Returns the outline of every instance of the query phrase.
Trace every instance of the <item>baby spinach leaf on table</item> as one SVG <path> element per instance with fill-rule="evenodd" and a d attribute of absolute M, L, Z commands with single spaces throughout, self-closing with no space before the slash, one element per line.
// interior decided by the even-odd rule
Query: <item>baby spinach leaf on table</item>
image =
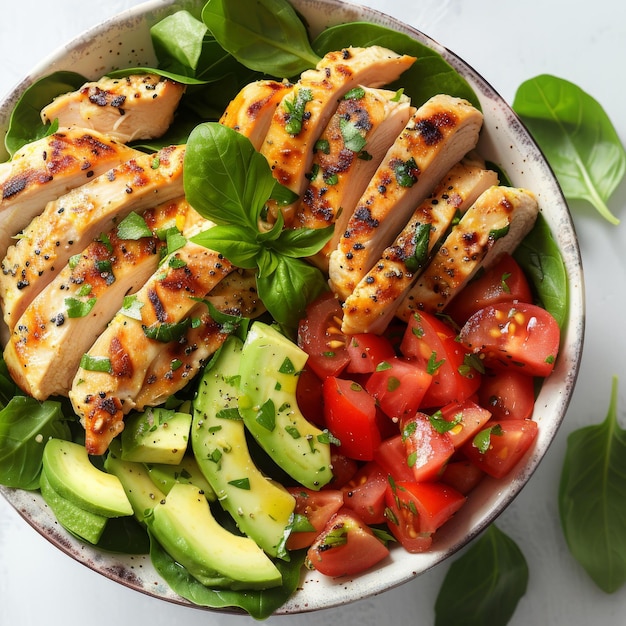
<path fill-rule="evenodd" d="M 522 119 L 545 154 L 559 181 L 565 195 L 569 199 L 579 199 L 589 201 L 604 218 L 614 225 L 620 221 L 612 214 L 607 205 L 607 201 L 622 179 L 626 170 L 626 152 L 613 125 L 601 105 L 593 98 L 579 87 L 570 82 L 552 75 L 543 74 L 524 82 L 517 90 L 512 107 Z"/>
<path fill-rule="evenodd" d="M 567 318 L 569 300 L 568 295 L 568 283 L 566 269 L 559 248 L 552 235 L 544 217 L 540 213 L 535 224 L 530 232 L 518 246 L 513 255 L 528 277 L 542 306 L 555 318 L 561 329 Z"/>
<path fill-rule="evenodd" d="M 605 592 L 611 593 L 621 588 L 626 580 L 626 456 L 626 431 L 620 427 L 617 417 L 618 382 L 614 376 L 608 412 L 604 422 L 575 430 L 569 435 L 560 482 L 558 498 L 560 519 L 569 550 L 595 583 Z"/>
<path fill-rule="evenodd" d="M 60 94 L 75 90 L 86 82 L 86 78 L 76 72 L 58 71 L 38 80 L 27 88 L 21 96 L 12 112 L 5 140 L 5 147 L 11 156 L 24 145 L 44 137 L 55 131 L 56 127 L 43 124 L 40 115 L 41 110 Z"/>
<path fill-rule="evenodd" d="M 157 571 L 172 589 L 176 593 L 197 605 L 216 609 L 229 608 L 238 608 L 242 609 L 258 620 L 266 619 L 286 602 L 296 590 L 300 582 L 301 570 L 304 560 L 304 551 L 290 553 L 290 561 L 276 560 L 275 564 L 281 573 L 283 582 L 282 586 L 263 590 L 242 590 L 218 589 L 206 587 L 190 575 L 188 571 L 172 559 L 161 547 L 152 536 L 150 554 L 152 563 Z"/>
<path fill-rule="evenodd" d="M 60 403 L 52 401 L 40 402 L 28 396 L 15 396 L 0 413 L 0 484 L 10 487 L 32 490 L 39 488 L 39 477 L 41 470 L 44 444 L 50 437 L 71 440 L 70 429 L 63 416 Z"/>
<path fill-rule="evenodd" d="M 284 78 L 295 76 L 317 64 L 319 58 L 311 48 L 307 31 L 301 19 L 286 0 L 239 0 L 235 2 L 224 0 L 208 0 L 202 11 L 202 19 L 221 46 L 247 67 L 272 76 Z"/>
<path fill-rule="evenodd" d="M 313 42 L 313 49 L 320 55 L 349 46 L 364 47 L 374 45 L 379 45 L 390 49 L 400 54 L 405 54 L 417 57 L 416 61 L 390 88 L 404 88 L 405 93 L 410 96 L 414 104 L 418 106 L 436 94 L 444 93 L 453 96 L 466 99 L 480 110 L 480 103 L 475 93 L 467 81 L 451 66 L 443 58 L 438 52 L 404 34 L 385 27 L 365 22 L 354 22 L 331 27 L 323 31 Z"/>
<path fill-rule="evenodd" d="M 450 626 L 460 624 L 464 626 L 505 626 L 513 615 L 519 601 L 526 592 L 529 574 L 526 560 L 516 543 L 493 524 L 470 547 L 466 553 L 452 563 L 446 575 L 435 603 L 435 626 Z"/>

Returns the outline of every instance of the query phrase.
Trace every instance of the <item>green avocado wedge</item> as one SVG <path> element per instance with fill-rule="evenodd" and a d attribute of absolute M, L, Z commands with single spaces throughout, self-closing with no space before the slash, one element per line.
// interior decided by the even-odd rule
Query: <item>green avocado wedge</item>
<path fill-rule="evenodd" d="M 306 420 L 297 404 L 296 391 L 299 376 L 308 358 L 307 354 L 273 327 L 256 320 L 250 328 L 243 346 L 239 372 L 240 380 L 239 410 L 248 429 L 268 455 L 286 472 L 300 484 L 311 489 L 318 490 L 332 480 L 329 435 Z"/>
<path fill-rule="evenodd" d="M 285 543 L 296 501 L 284 487 L 270 480 L 259 471 L 250 455 L 246 439 L 245 427 L 237 408 L 239 391 L 237 382 L 242 350 L 242 341 L 233 335 L 225 342 L 216 358 L 203 373 L 194 402 L 191 442 L 195 457 L 203 473 L 214 490 L 221 505 L 232 517 L 241 531 L 251 538 L 271 556 L 286 557 Z"/>
<path fill-rule="evenodd" d="M 46 444 L 42 458 L 43 468 L 52 488 L 62 497 L 72 502 L 77 506 L 98 515 L 109 517 L 129 516 L 133 514 L 133 510 L 120 481 L 116 476 L 100 470 L 92 464 L 84 446 L 68 441 L 52 438 Z"/>
<path fill-rule="evenodd" d="M 231 533 L 219 524 L 213 516 L 208 502 L 199 489 L 191 484 L 177 483 L 172 488 L 164 500 L 158 503 L 146 518 L 149 530 L 163 548 L 195 578 L 206 586 L 234 589 L 266 589 L 281 585 L 282 579 L 280 572 L 271 560 L 252 539 Z"/>

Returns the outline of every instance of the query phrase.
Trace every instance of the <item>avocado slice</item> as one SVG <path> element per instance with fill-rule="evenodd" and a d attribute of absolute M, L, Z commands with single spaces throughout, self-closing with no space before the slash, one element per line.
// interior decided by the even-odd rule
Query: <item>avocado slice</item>
<path fill-rule="evenodd" d="M 187 454 L 183 458 L 180 464 L 176 465 L 162 464 L 146 464 L 146 468 L 151 479 L 157 487 L 167 494 L 175 483 L 180 482 L 193 484 L 202 490 L 206 498 L 211 502 L 215 501 L 217 497 L 211 485 L 205 477 L 193 455 Z"/>
<path fill-rule="evenodd" d="M 214 361 L 203 372 L 193 404 L 194 408 L 191 435 L 192 448 L 200 468 L 213 488 L 222 507 L 229 512 L 241 531 L 250 537 L 271 556 L 286 557 L 285 543 L 296 501 L 282 485 L 269 480 L 256 466 L 250 455 L 246 440 L 245 427 L 237 408 L 238 390 L 237 383 L 242 351 L 242 341 L 232 335 L 224 343 Z"/>
<path fill-rule="evenodd" d="M 92 544 L 97 544 L 104 530 L 109 518 L 91 512 L 81 508 L 57 493 L 50 484 L 45 471 L 42 471 L 40 477 L 40 488 L 42 497 L 53 513 L 58 521 L 68 532 Z"/>
<path fill-rule="evenodd" d="M 308 355 L 273 327 L 256 320 L 250 328 L 243 346 L 239 372 L 240 378 L 239 410 L 246 426 L 261 446 L 275 462 L 299 483 L 313 490 L 318 490 L 332 479 L 329 438 L 328 434 L 306 420 L 298 407 L 296 396 L 298 377 L 306 362 Z"/>
<path fill-rule="evenodd" d="M 43 454 L 43 469 L 53 489 L 60 495 L 79 507 L 98 515 L 109 517 L 119 517 L 133 514 L 133 510 L 120 481 L 116 476 L 100 470 L 92 464 L 84 446 L 69 441 L 53 438 L 46 443 Z"/>
<path fill-rule="evenodd" d="M 121 436 L 122 448 L 122 459 L 128 461 L 177 465 L 181 463 L 187 448 L 191 423 L 191 414 L 161 407 L 151 407 L 142 412 L 133 413 L 126 418 L 124 429 Z"/>
<path fill-rule="evenodd" d="M 281 585 L 283 577 L 272 561 L 252 539 L 231 533 L 221 526 L 213 516 L 208 502 L 199 489 L 191 484 L 176 483 L 162 502 L 158 503 L 146 518 L 150 530 L 160 545 L 196 579 L 209 587 L 226 587 L 230 589 L 265 589 Z"/>
<path fill-rule="evenodd" d="M 136 519 L 141 523 L 145 523 L 145 517 L 159 501 L 164 500 L 165 495 L 151 479 L 148 471 L 142 463 L 121 460 L 119 441 L 114 440 L 110 446 L 108 454 L 104 464 L 105 470 L 119 479 L 131 505 Z"/>

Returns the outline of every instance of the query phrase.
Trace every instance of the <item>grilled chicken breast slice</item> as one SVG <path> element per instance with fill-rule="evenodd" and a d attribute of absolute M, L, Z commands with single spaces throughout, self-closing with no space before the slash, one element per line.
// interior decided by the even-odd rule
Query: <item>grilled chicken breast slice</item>
<path fill-rule="evenodd" d="M 87 451 L 91 454 L 103 454 L 110 442 L 123 428 L 123 417 L 134 407 L 150 366 L 163 349 L 164 344 L 183 335 L 191 321 L 188 315 L 197 303 L 196 298 L 203 298 L 234 268 L 221 255 L 190 241 L 170 255 L 144 285 L 134 295 L 126 308 L 119 311 L 83 358 L 68 394 L 76 413 L 85 427 Z"/>
<path fill-rule="evenodd" d="M 155 406 L 161 404 L 182 388 L 195 376 L 228 336 L 228 329 L 212 318 L 206 304 L 202 303 L 193 308 L 189 316 L 196 321 L 181 339 L 167 343 L 151 363 L 140 391 L 135 400 L 137 410 L 141 410 L 148 406 Z M 266 311 L 256 293 L 256 279 L 254 271 L 237 270 L 230 273 L 217 284 L 205 298 L 220 312 L 239 317 L 254 318 Z"/>
<path fill-rule="evenodd" d="M 415 58 L 407 55 L 400 55 L 379 45 L 365 48 L 348 48 L 326 54 L 314 69 L 303 72 L 291 92 L 283 98 L 274 115 L 260 152 L 264 154 L 278 182 L 292 190 L 298 196 L 302 194 L 307 184 L 306 174 L 310 171 L 314 146 L 335 110 L 339 101 L 350 90 L 359 85 L 371 87 L 381 87 L 394 81 L 415 62 Z M 282 208 L 288 224 L 293 207 Z"/>
<path fill-rule="evenodd" d="M 273 116 L 282 98 L 293 89 L 293 85 L 287 82 L 280 82 L 273 80 L 260 80 L 248 84 L 242 88 L 233 100 L 229 104 L 220 118 L 220 123 L 248 137 L 256 150 L 259 150 L 268 131 Z"/>
<path fill-rule="evenodd" d="M 4 352 L 4 358 L 10 373 L 22 390 L 39 400 L 44 400 L 52 395 L 67 395 L 81 358 L 104 330 L 111 319 L 122 306 L 125 296 L 136 292 L 155 271 L 167 248 L 167 241 L 158 234 L 170 228 L 182 229 L 188 220 L 187 213 L 197 214 L 182 198 L 143 212 L 140 217 L 151 235 L 138 237 L 129 231 L 130 225 L 124 222 L 101 238 L 91 243 L 65 266 L 56 277 L 29 305 L 15 326 Z"/>
<path fill-rule="evenodd" d="M 446 234 L 456 216 L 465 212 L 484 191 L 498 183 L 498 177 L 495 172 L 484 168 L 484 163 L 462 162 L 453 167 L 437 186 L 429 198 L 420 204 L 391 246 L 386 249 L 379 260 L 357 285 L 353 293 L 348 296 L 343 306 L 342 332 L 347 335 L 367 332 L 381 334 L 394 316 L 397 307 L 417 278 Z"/>
<path fill-rule="evenodd" d="M 86 83 L 76 91 L 64 94 L 57 97 L 41 111 L 41 118 L 44 124 L 58 119 L 59 126 L 84 128 L 98 131 L 124 143 L 142 139 L 151 139 L 160 137 L 167 131 L 173 120 L 175 111 L 185 90 L 184 85 L 154 74 L 137 74 L 119 78 L 104 77 L 98 81 Z"/>
<path fill-rule="evenodd" d="M 46 137 L 28 144 L 14 154 L 12 160 L 2 165 L 0 176 L 0 256 L 3 257 L 12 239 L 37 215 L 43 211 L 47 203 L 94 178 L 113 167 L 140 154 L 135 150 L 100 133 L 77 128 L 64 128 Z"/>
<path fill-rule="evenodd" d="M 330 286 L 342 301 L 346 299 L 406 223 L 415 207 L 427 197 L 449 169 L 476 146 L 483 119 L 482 113 L 465 100 L 445 95 L 436 95 L 419 108 L 388 152 L 359 200 L 346 229 L 342 234 L 337 249 L 330 254 L 329 269 Z"/>
<path fill-rule="evenodd" d="M 328 271 L 328 258 L 332 250 L 336 248 L 340 235 L 345 229 L 356 204 L 388 149 L 405 126 L 413 111 L 409 98 L 388 90 L 359 87 L 351 91 L 342 99 L 316 144 L 308 185 L 295 211 L 293 227 L 322 228 L 335 224 L 334 234 L 322 250 L 309 260 L 324 271 Z"/>
<path fill-rule="evenodd" d="M 501 186 L 494 186 L 484 192 L 469 209 L 447 237 L 430 263 L 407 294 L 397 310 L 397 316 L 406 322 L 413 313 L 423 310 L 430 312 L 441 312 L 452 298 L 459 293 L 480 268 L 488 269 L 503 252 L 512 252 L 534 224 L 539 210 L 537 200 L 533 193 L 524 189 Z"/>
<path fill-rule="evenodd" d="M 166 147 L 155 154 L 143 154 L 109 170 L 91 181 L 49 203 L 41 215 L 34 218 L 15 245 L 11 246 L 0 266 L 0 297 L 6 323 L 10 331 L 32 300 L 53 280 L 73 255 L 79 253 L 95 238 L 111 229 L 132 211 L 142 211 L 183 195 L 182 173 L 183 169 L 184 146 Z"/>

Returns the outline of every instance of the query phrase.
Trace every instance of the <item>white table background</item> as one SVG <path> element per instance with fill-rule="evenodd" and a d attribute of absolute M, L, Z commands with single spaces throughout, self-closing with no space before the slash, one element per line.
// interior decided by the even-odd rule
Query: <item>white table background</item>
<path fill-rule="evenodd" d="M 587 297 L 587 327 L 584 356 L 577 386 L 566 420 L 548 454 L 522 493 L 498 520 L 498 525 L 517 541 L 528 561 L 531 574 L 527 593 L 520 603 L 510 625 L 605 626 L 626 623 L 626 587 L 609 596 L 597 589 L 567 551 L 558 520 L 556 496 L 567 434 L 582 425 L 599 422 L 606 415 L 612 375 L 621 375 L 620 420 L 625 427 L 626 393 L 624 312 L 626 308 L 626 184 L 622 184 L 609 205 L 625 224 L 614 228 L 585 206 L 573 206 L 585 269 Z M 540 73 L 551 73 L 573 81 L 600 101 L 616 126 L 622 141 L 626 143 L 626 78 L 623 66 L 626 56 L 626 3 L 613 0 L 523 0 L 367 0 L 366 4 L 408 22 L 451 49 L 481 73 L 511 103 L 519 83 Z M 35 532 L 0 497 L 0 626 L 65 625 L 111 626 L 138 623 L 160 626 L 172 624 L 234 626 L 252 623 L 250 618 L 217 614 L 172 605 L 129 590 L 106 579 L 60 553 Z M 138 0 L 87 2 L 83 0 L 14 0 L 3 4 L 0 32 L 0 98 L 37 62 L 88 27 L 136 4 Z M 342 609 L 290 617 L 270 618 L 266 623 L 305 626 L 333 623 L 337 626 L 383 623 L 422 626 L 433 624 L 435 599 L 448 566 L 444 563 L 411 582 L 375 598 L 364 600 Z"/>

